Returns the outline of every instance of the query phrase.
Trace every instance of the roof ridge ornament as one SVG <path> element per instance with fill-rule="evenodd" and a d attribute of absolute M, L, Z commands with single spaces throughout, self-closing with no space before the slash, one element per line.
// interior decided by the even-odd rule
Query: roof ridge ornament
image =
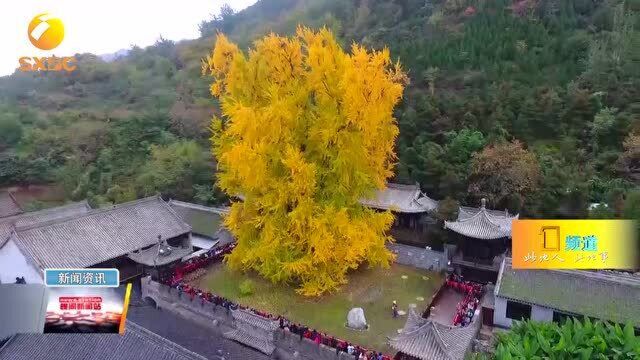
<path fill-rule="evenodd" d="M 481 209 L 485 210 L 486 208 L 486 198 L 482 198 L 481 201 Z"/>

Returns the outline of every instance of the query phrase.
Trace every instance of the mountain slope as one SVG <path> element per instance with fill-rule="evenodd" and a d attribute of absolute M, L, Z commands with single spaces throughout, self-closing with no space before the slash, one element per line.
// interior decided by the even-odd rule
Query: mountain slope
<path fill-rule="evenodd" d="M 449 0 L 445 1 L 405 0 L 264 0 L 236 14 L 229 13 L 201 24 L 202 38 L 177 44 L 164 40 L 146 49 L 132 48 L 127 55 L 108 63 L 91 54 L 81 54 L 78 70 L 71 74 L 16 74 L 0 79 L 0 129 L 5 129 L 0 137 L 0 184 L 61 181 L 72 199 L 89 196 L 100 202 L 116 202 L 158 190 L 182 198 L 204 202 L 220 202 L 220 194 L 210 195 L 213 169 L 206 154 L 209 120 L 217 105 L 208 92 L 207 80 L 200 77 L 200 60 L 214 44 L 216 31 L 223 31 L 245 48 L 257 37 L 270 31 L 291 34 L 299 24 L 332 29 L 347 47 L 353 40 L 374 48 L 389 47 L 394 57 L 400 59 L 412 81 L 397 112 L 399 127 L 397 181 L 420 182 L 427 193 L 434 198 L 450 197 L 473 204 L 482 196 L 489 196 L 497 207 L 510 207 L 532 216 L 586 216 L 588 202 L 608 203 L 599 216 L 621 216 L 636 185 L 634 179 L 640 166 L 640 88 L 637 62 L 639 1 L 571 0 Z M 502 191 L 513 179 L 478 173 L 472 156 L 491 144 L 516 139 L 522 142 L 540 165 L 541 180 L 532 191 Z M 476 187 L 477 183 L 497 184 L 498 190 Z M 176 169 L 163 165 L 167 160 L 177 163 Z"/>

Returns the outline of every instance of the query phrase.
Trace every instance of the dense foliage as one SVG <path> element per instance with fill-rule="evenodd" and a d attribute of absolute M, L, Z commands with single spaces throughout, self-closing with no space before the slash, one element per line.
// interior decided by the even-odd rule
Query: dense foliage
<path fill-rule="evenodd" d="M 166 148 L 176 142 L 192 141 L 206 154 L 209 120 L 218 103 L 208 95 L 208 82 L 200 77 L 200 62 L 215 41 L 216 31 L 225 32 L 241 49 L 269 31 L 292 35 L 299 23 L 315 28 L 327 25 L 345 48 L 354 41 L 377 50 L 389 45 L 392 59 L 401 59 L 411 81 L 395 114 L 398 122 L 396 181 L 419 182 L 429 196 L 439 199 L 450 198 L 475 206 L 482 195 L 492 200 L 490 206 L 520 211 L 524 217 L 636 217 L 640 176 L 640 48 L 640 0 L 267 0 L 235 14 L 228 6 L 216 17 L 201 24 L 202 39 L 178 43 L 162 40 L 147 49 L 132 48 L 125 57 L 109 62 L 88 54 L 80 55 L 78 70 L 71 74 L 17 74 L 0 79 L 0 185 L 62 181 L 73 198 L 89 196 L 99 201 L 119 201 L 156 190 L 211 203 L 225 200 L 217 193 L 210 194 L 215 164 L 184 169 L 192 172 L 188 182 L 171 181 L 172 174 L 152 167 L 161 162 L 153 160 L 151 145 Z M 540 168 L 536 181 L 517 193 L 499 186 L 519 180 L 508 177 L 521 175 L 505 169 L 496 175 L 482 172 L 505 165 L 489 151 L 517 140 L 527 155 L 527 166 Z M 141 184 L 143 172 L 153 172 L 155 181 Z"/>
<path fill-rule="evenodd" d="M 623 327 L 606 324 L 598 321 L 592 322 L 587 318 L 583 321 L 569 319 L 562 326 L 554 322 L 535 322 L 531 321 L 519 322 L 507 332 L 498 336 L 495 358 L 499 360 L 526 359 L 592 359 L 631 360 L 640 358 L 640 337 L 635 335 L 633 326 L 629 324 Z"/>
<path fill-rule="evenodd" d="M 394 145 L 398 129 L 392 113 L 402 94 L 405 76 L 398 65 L 392 66 L 388 50 L 370 52 L 355 43 L 349 53 L 344 52 L 329 30 L 315 31 L 300 27 L 294 37 L 267 36 L 256 41 L 247 56 L 223 35 L 218 35 L 215 47 L 203 64 L 203 72 L 214 77 L 210 92 L 219 99 L 223 116 L 212 121 L 213 152 L 218 160 L 219 185 L 229 195 L 242 195 L 243 201 L 234 203 L 224 223 L 237 239 L 237 247 L 225 259 L 232 268 L 243 270 L 252 269 L 274 282 L 300 283 L 299 294 L 315 296 L 331 291 L 346 283 L 346 273 L 365 262 L 371 266 L 388 266 L 394 257 L 385 246 L 393 219 L 390 213 L 377 212 L 361 205 L 360 199 L 385 186 L 387 179 L 393 175 Z"/>

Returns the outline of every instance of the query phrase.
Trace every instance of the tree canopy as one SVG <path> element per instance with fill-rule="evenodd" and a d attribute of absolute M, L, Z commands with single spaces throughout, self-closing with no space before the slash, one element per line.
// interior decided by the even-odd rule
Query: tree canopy
<path fill-rule="evenodd" d="M 495 205 L 500 204 L 508 204 L 515 201 L 518 211 L 525 198 L 533 193 L 538 189 L 540 178 L 540 169 L 536 156 L 523 148 L 521 142 L 515 141 L 514 142 L 499 144 L 490 146 L 473 156 L 469 192 L 477 198 L 483 197 Z"/>
<path fill-rule="evenodd" d="M 398 130 L 392 111 L 401 98 L 406 78 L 399 65 L 391 62 L 388 50 L 370 51 L 357 44 L 352 45 L 350 53 L 345 53 L 327 28 L 316 31 L 301 26 L 294 37 L 283 37 L 272 34 L 256 41 L 247 56 L 223 35 L 218 35 L 214 49 L 203 63 L 203 72 L 214 77 L 210 92 L 219 99 L 223 115 L 213 119 L 213 151 L 218 161 L 219 186 L 231 196 L 240 195 L 244 201 L 234 203 L 224 223 L 237 238 L 239 244 L 226 260 L 232 268 L 255 271 L 275 282 L 299 283 L 299 293 L 311 296 L 334 290 L 346 282 L 346 272 L 365 262 L 370 266 L 388 266 L 394 257 L 384 245 L 390 238 L 385 234 L 392 222 L 391 213 L 378 213 L 359 204 L 360 199 L 383 187 L 393 174 L 394 144 Z"/>

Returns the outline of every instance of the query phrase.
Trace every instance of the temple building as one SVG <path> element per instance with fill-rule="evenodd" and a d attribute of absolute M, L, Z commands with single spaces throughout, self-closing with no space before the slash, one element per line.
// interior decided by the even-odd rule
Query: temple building
<path fill-rule="evenodd" d="M 445 221 L 444 227 L 454 232 L 453 241 L 457 246 L 457 252 L 451 257 L 451 263 L 454 268 L 465 275 L 473 275 L 473 280 L 484 282 L 491 282 L 495 283 L 501 263 L 506 253 L 510 248 L 511 238 L 511 222 L 520 216 L 509 214 L 507 210 L 502 211 L 490 210 L 486 208 L 486 200 L 482 199 L 481 208 L 459 207 L 457 221 Z"/>
<path fill-rule="evenodd" d="M 65 207 L 55 208 L 33 213 L 27 213 L 8 221 L 4 218 L 0 226 L 0 283 L 12 283 L 23 276 L 27 283 L 43 283 L 43 270 L 47 268 L 118 268 L 120 272 L 120 280 L 124 281 L 147 272 L 150 268 L 178 261 L 185 255 L 192 252 L 191 241 L 191 227 L 182 220 L 164 200 L 157 196 L 147 198 L 105 208 L 92 210 L 84 203 L 71 204 Z"/>
<path fill-rule="evenodd" d="M 640 275 L 614 271 L 562 270 L 555 269 L 541 270 L 513 270 L 511 258 L 505 258 L 501 265 L 499 277 L 495 287 L 494 311 L 493 322 L 496 327 L 510 328 L 514 320 L 556 321 L 560 322 L 569 317 L 587 317 L 624 325 L 629 321 L 636 329 L 640 329 Z"/>
<path fill-rule="evenodd" d="M 395 216 L 395 220 L 391 230 L 391 234 L 398 243 L 423 247 L 429 244 L 427 236 L 427 232 L 428 226 L 436 224 L 435 219 L 430 215 L 438 208 L 438 202 L 423 194 L 418 184 L 412 185 L 408 185 L 389 183 L 385 189 L 376 191 L 373 197 L 361 200 L 361 204 L 370 208 L 377 209 L 383 211 L 389 210 L 393 212 Z"/>
<path fill-rule="evenodd" d="M 414 307 L 409 307 L 406 323 L 400 334 L 389 340 L 389 345 L 400 353 L 394 359 L 401 360 L 463 360 L 468 353 L 472 350 L 472 342 L 476 337 L 480 329 L 481 321 L 476 317 L 472 323 L 465 327 L 446 325 L 439 322 L 434 319 L 422 317 L 416 313 Z"/>

